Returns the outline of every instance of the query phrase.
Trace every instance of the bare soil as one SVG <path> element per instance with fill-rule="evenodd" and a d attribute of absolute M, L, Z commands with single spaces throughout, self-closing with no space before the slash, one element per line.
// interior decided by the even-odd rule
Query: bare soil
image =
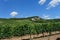
<path fill-rule="evenodd" d="M 52 32 L 52 34 L 55 34 L 57 35 L 49 36 L 40 38 L 36 38 L 32 40 L 57 40 L 55 39 L 60 38 L 60 34 L 57 34 L 55 33 L 59 33 L 57 30 L 56 32 Z M 9 39 L 0 39 L 1 40 L 16 40 L 27 39 L 31 37 L 28 35 L 25 36 L 19 37 L 13 37 Z M 37 37 L 39 37 L 43 35 L 41 34 L 37 35 L 33 35 L 31 36 L 32 38 Z M 48 33 L 44 33 L 44 35 L 50 35 Z"/>

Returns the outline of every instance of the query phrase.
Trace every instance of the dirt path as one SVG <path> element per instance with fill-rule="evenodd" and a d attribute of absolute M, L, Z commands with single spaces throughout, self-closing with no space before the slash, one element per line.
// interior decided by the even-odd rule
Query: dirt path
<path fill-rule="evenodd" d="M 55 40 L 59 37 L 60 39 L 60 34 L 55 35 L 51 36 L 41 38 L 33 39 L 34 40 L 46 40 L 50 39 L 51 40 Z M 31 37 L 28 35 L 20 37 L 13 37 L 9 39 L 0 39 L 3 40 L 21 40 L 21 38 L 24 39 L 30 38 Z M 33 37 L 31 38 L 35 37 L 39 37 L 43 35 L 41 34 L 37 35 L 39 36 L 35 35 L 30 36 Z M 56 32 L 52 32 L 52 34 L 55 34 L 60 32 L 58 32 L 54 33 Z M 43 34 L 47 35 L 49 34 L 45 33 Z"/>
<path fill-rule="evenodd" d="M 35 40 L 57 40 L 55 39 L 60 38 L 60 34 L 52 36 L 42 38 L 32 39 Z"/>

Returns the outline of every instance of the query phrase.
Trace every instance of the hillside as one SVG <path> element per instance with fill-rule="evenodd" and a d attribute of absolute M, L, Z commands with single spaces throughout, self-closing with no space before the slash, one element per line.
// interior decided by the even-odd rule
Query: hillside
<path fill-rule="evenodd" d="M 10 18 L 8 19 L 4 18 L 0 18 L 0 38 L 8 38 L 13 37 L 17 36 L 15 37 L 19 36 L 17 37 L 21 36 L 19 37 L 26 35 L 30 35 L 31 38 L 31 35 L 35 34 L 39 35 L 37 34 L 42 34 L 43 37 L 45 32 L 48 33 L 50 34 L 48 35 L 52 35 L 51 32 L 60 31 L 60 19 L 52 19 L 46 20 L 41 18 L 37 16 L 32 16 L 34 17 L 21 18 Z"/>
<path fill-rule="evenodd" d="M 0 23 L 3 22 L 7 21 L 5 22 L 11 21 L 15 21 L 13 22 L 18 21 L 16 22 L 20 21 L 23 22 L 21 21 L 25 21 L 29 22 L 27 21 L 31 22 L 42 23 L 53 22 L 60 22 L 60 19 L 44 19 L 37 16 L 32 16 L 34 17 L 30 17 L 22 18 L 0 18 Z"/>

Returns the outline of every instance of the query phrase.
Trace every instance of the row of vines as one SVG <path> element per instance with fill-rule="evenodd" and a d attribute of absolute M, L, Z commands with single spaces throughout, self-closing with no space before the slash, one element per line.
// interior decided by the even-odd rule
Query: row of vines
<path fill-rule="evenodd" d="M 16 24 L 8 24 L 0 25 L 0 38 L 7 38 L 17 36 L 22 36 L 28 34 L 29 35 L 34 34 L 38 34 L 42 33 L 42 34 L 46 32 L 50 34 L 51 36 L 51 32 L 55 31 L 59 31 L 60 33 L 60 23 L 28 23 L 20 24 L 14 23 Z"/>

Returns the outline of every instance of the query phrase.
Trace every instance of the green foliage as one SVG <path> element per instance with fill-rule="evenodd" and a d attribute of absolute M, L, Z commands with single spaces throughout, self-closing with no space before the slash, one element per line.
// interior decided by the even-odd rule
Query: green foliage
<path fill-rule="evenodd" d="M 3 25 L 1 26 L 0 27 L 0 38 L 4 38 L 11 37 L 13 32 L 12 29 L 12 27 L 8 25 Z"/>
<path fill-rule="evenodd" d="M 35 22 L 37 23 L 27 20 L 15 20 L 11 19 L 13 20 L 9 19 L 11 20 L 1 20 L 0 27 L 0 38 L 5 38 L 9 37 L 7 38 L 14 36 L 22 36 L 27 34 L 31 35 L 32 34 L 38 34 L 42 33 L 42 34 L 46 32 L 50 34 L 51 36 L 51 32 L 56 31 L 60 31 L 60 22 L 55 22 L 57 23 L 53 22 L 54 23 L 50 22 L 46 23 L 42 23 L 42 20 L 41 23 Z"/>

